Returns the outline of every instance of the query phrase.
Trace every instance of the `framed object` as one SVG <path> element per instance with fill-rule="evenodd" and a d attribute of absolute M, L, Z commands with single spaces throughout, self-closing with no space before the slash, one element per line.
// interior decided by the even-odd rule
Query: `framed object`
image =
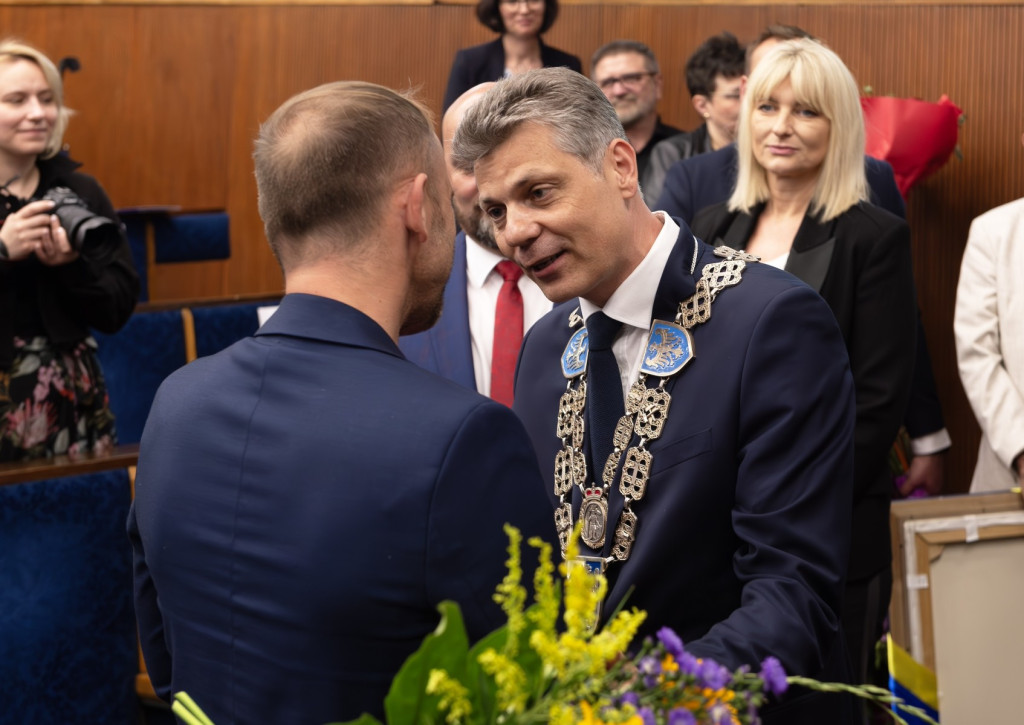
<path fill-rule="evenodd" d="M 1024 651 L 1024 628 L 1020 627 L 1019 606 L 1024 597 L 1024 500 L 1016 491 L 893 502 L 890 520 L 893 546 L 893 591 L 890 607 L 890 628 L 893 639 L 919 662 L 935 672 L 938 681 L 939 709 L 943 723 L 1012 722 L 1019 714 L 1024 696 L 1015 680 L 1020 651 Z M 986 710 L 985 717 L 977 710 L 981 704 Z"/>

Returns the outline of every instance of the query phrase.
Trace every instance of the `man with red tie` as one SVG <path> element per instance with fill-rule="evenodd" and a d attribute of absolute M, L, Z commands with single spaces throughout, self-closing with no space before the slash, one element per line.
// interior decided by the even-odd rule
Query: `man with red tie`
<path fill-rule="evenodd" d="M 535 283 L 523 274 L 519 266 L 500 254 L 491 229 L 478 204 L 478 193 L 474 175 L 454 168 L 450 160 L 451 141 L 463 116 L 494 83 L 485 83 L 472 88 L 456 100 L 444 115 L 442 129 L 447 167 L 453 190 L 453 206 L 460 231 L 457 235 L 453 269 L 444 294 L 444 308 L 439 322 L 429 331 L 400 338 L 400 347 L 408 359 L 429 370 L 510 406 L 513 398 L 513 377 L 523 334 L 553 306 Z"/>

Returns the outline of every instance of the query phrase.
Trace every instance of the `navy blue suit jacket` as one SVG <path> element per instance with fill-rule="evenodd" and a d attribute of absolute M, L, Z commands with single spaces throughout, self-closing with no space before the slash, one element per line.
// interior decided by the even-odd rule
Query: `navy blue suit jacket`
<path fill-rule="evenodd" d="M 788 672 L 829 678 L 846 676 L 838 615 L 849 547 L 854 411 L 853 384 L 841 334 L 826 303 L 804 283 L 772 267 L 749 263 L 740 284 L 719 293 L 709 321 L 693 329 L 695 359 L 667 385 L 673 398 L 664 431 L 649 447 L 654 459 L 646 495 L 632 507 L 640 519 L 630 559 L 610 564 L 606 613 L 622 602 L 648 611 L 644 634 L 666 625 L 675 628 L 693 654 L 713 658 L 731 669 L 747 663 L 756 668 L 767 655 L 777 655 Z M 576 300 L 558 306 L 531 329 L 521 351 L 514 408 L 522 418 L 536 448 L 553 506 L 553 464 L 561 443 L 555 433 L 559 399 L 566 387 L 559 360 L 572 331 L 567 323 Z M 655 318 L 673 320 L 678 304 L 692 295 L 703 266 L 721 260 L 702 242 L 695 276 L 689 273 L 695 242 L 684 224 L 660 283 L 654 309 Z M 839 701 L 810 697 L 791 702 L 776 722 L 805 723 L 838 722 Z M 614 485 L 610 498 L 609 529 L 613 530 L 624 500 Z M 826 710 L 810 714 L 808 699 Z M 614 537 L 609 534 L 603 554 L 608 555 Z"/>
<path fill-rule="evenodd" d="M 466 252 L 467 239 L 464 231 L 459 231 L 456 237 L 453 268 L 445 288 L 442 315 L 434 326 L 425 332 L 401 337 L 399 341 L 399 346 L 406 358 L 423 368 L 442 376 L 472 390 L 476 390 L 476 384 L 472 353 L 472 344 L 468 318 Z"/>
<path fill-rule="evenodd" d="M 670 169 L 664 183 L 662 194 L 654 208 L 662 210 L 691 224 L 702 209 L 726 201 L 732 193 L 737 173 L 737 151 L 734 144 L 710 153 L 698 155 L 674 164 Z M 918 310 L 914 372 L 911 384 L 910 400 L 903 421 L 912 439 L 942 430 L 945 425 L 921 318 Z M 896 184 L 891 167 L 888 163 L 865 155 L 865 170 L 873 204 L 905 219 L 905 204 Z"/>
<path fill-rule="evenodd" d="M 795 237 L 785 269 L 819 292 L 837 318 L 849 355 L 856 389 L 857 409 L 855 432 L 853 521 L 849 580 L 862 582 L 891 567 L 889 516 L 892 482 L 887 458 L 907 407 L 914 359 L 916 307 L 909 232 L 906 222 L 870 204 L 860 203 L 826 223 L 807 213 Z M 764 206 L 760 205 L 749 214 L 729 212 L 724 202 L 700 211 L 692 229 L 707 242 L 744 250 L 755 230 Z"/>
<path fill-rule="evenodd" d="M 450 73 L 444 99 L 442 112 L 446 111 L 453 102 L 466 91 L 481 83 L 500 80 L 505 74 L 505 55 L 501 37 L 494 41 L 458 50 L 455 56 Z M 546 68 L 563 66 L 582 73 L 582 66 L 579 58 L 553 47 L 545 45 L 541 39 L 541 56 L 542 66 Z"/>
<path fill-rule="evenodd" d="M 142 439 L 135 499 L 127 525 L 134 549 L 136 600 L 141 644 L 154 686 L 161 697 L 185 689 L 219 725 L 259 722 L 319 725 L 369 712 L 380 717 L 391 677 L 438 622 L 437 604 L 446 598 L 459 601 L 472 640 L 505 622 L 491 595 L 503 575 L 507 541 L 501 525 L 507 521 L 551 539 L 551 520 L 530 442 L 511 410 L 412 365 L 378 324 L 354 308 L 326 298 L 291 293 L 256 335 L 177 371 L 160 388 Z"/>

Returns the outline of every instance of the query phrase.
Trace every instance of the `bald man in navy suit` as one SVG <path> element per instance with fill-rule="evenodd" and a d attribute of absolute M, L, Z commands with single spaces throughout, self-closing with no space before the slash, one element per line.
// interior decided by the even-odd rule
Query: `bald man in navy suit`
<path fill-rule="evenodd" d="M 512 410 L 409 363 L 396 345 L 400 333 L 422 331 L 436 320 L 452 260 L 454 228 L 442 151 L 426 109 L 404 96 L 371 83 L 345 82 L 324 85 L 290 99 L 262 126 L 254 154 L 260 207 L 269 241 L 284 271 L 286 294 L 279 308 L 254 336 L 181 369 L 161 385 L 142 438 L 135 498 L 128 524 L 135 559 L 135 595 L 141 647 L 156 694 L 165 699 L 184 689 L 218 723 L 314 725 L 372 714 L 381 719 L 391 678 L 439 622 L 438 603 L 450 599 L 459 603 L 470 640 L 477 640 L 506 620 L 491 596 L 505 569 L 507 540 L 501 524 L 511 521 L 527 536 L 551 531 L 540 476 L 528 437 Z"/>

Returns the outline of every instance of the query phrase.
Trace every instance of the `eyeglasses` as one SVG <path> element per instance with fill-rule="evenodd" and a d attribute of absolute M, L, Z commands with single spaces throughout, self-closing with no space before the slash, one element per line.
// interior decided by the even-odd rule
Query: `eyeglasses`
<path fill-rule="evenodd" d="M 529 7 L 538 7 L 544 5 L 545 0 L 500 0 L 500 5 L 507 7 L 515 7 L 521 4 L 524 4 Z"/>
<path fill-rule="evenodd" d="M 617 83 L 621 83 L 625 87 L 631 89 L 635 89 L 641 85 L 645 78 L 656 74 L 653 72 L 640 72 L 636 73 L 631 73 L 616 77 L 611 77 L 603 79 L 598 82 L 599 87 L 604 91 L 611 90 Z"/>

